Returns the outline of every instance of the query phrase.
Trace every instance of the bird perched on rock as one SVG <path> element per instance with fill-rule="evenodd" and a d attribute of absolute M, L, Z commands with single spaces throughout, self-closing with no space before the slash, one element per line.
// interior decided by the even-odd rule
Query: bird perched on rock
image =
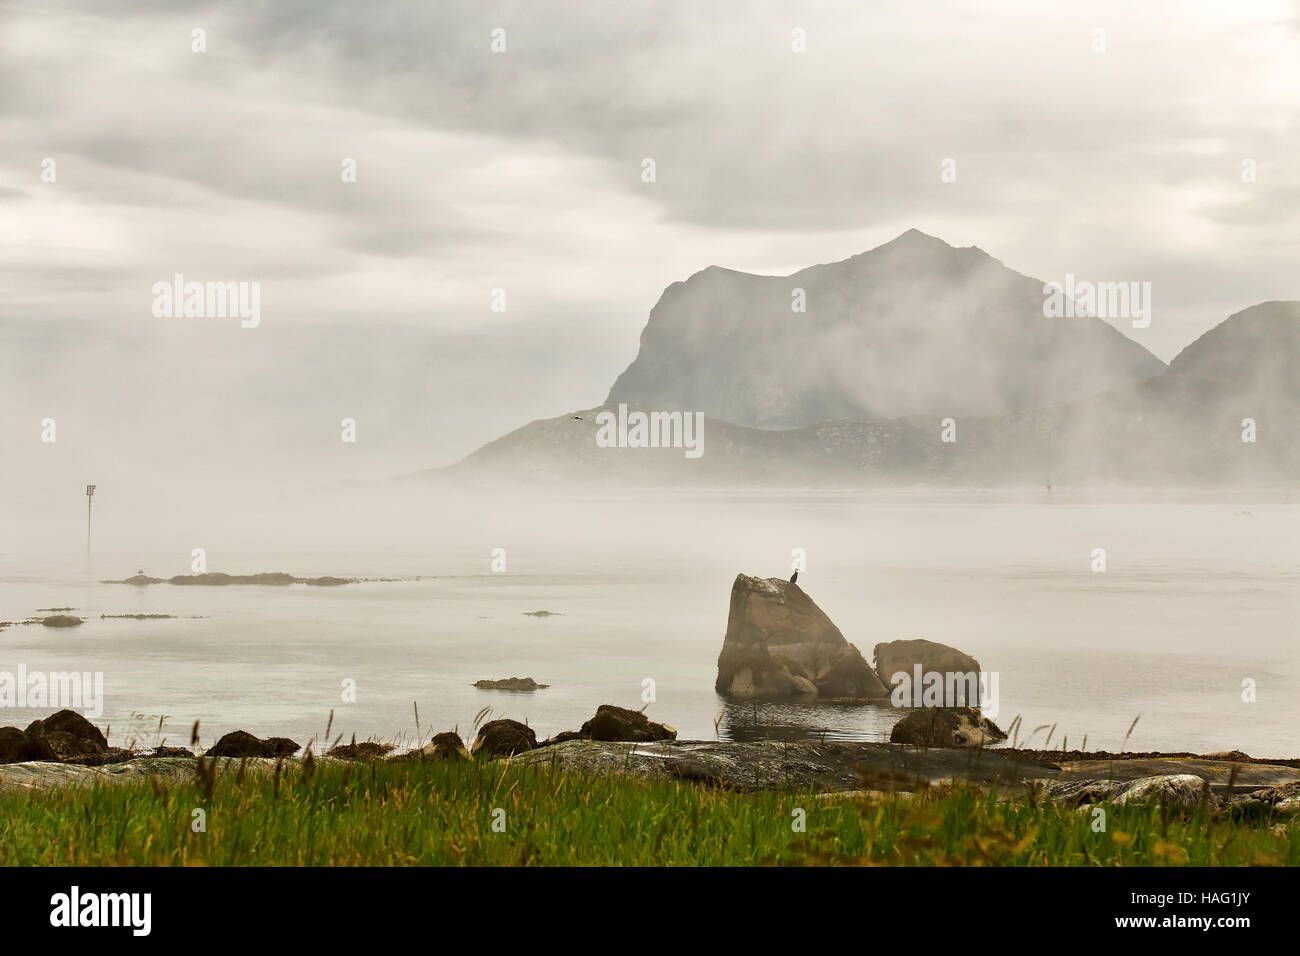
<path fill-rule="evenodd" d="M 795 570 L 792 575 L 790 579 L 790 583 L 796 583 L 798 577 L 799 571 Z"/>

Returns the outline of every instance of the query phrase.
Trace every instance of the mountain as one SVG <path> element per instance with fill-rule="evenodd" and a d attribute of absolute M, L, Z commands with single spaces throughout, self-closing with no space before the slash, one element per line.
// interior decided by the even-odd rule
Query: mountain
<path fill-rule="evenodd" d="M 915 231 L 853 259 L 775 279 L 710 269 L 666 290 L 642 337 L 641 352 L 601 406 L 527 424 L 480 449 L 455 465 L 407 476 L 480 484 L 543 484 L 841 486 L 932 484 L 963 486 L 1123 483 L 1173 486 L 1221 484 L 1292 485 L 1300 474 L 1300 302 L 1266 302 L 1236 313 L 1185 348 L 1168 367 L 1099 319 L 1051 320 L 1042 316 L 1042 284 L 1011 272 L 977 249 L 957 249 Z M 603 447 L 597 438 L 602 413 L 623 416 L 677 409 L 704 413 L 702 454 L 692 458 L 679 447 Z M 826 276 L 850 276 L 839 292 L 893 305 L 874 310 L 841 303 L 833 320 L 814 318 L 813 291 L 833 288 Z M 927 330 L 907 337 L 902 318 L 922 287 L 939 296 L 938 261 L 951 293 L 927 314 Z M 775 288 L 788 298 L 789 287 L 810 289 L 809 316 L 768 314 L 756 289 Z M 830 373 L 857 363 L 888 372 L 862 379 L 855 398 L 848 393 L 854 381 Z M 712 298 L 733 345 L 721 347 L 700 303 Z M 866 328 L 880 328 L 897 368 L 886 368 L 869 344 Z M 720 382 L 746 364 L 768 368 L 764 377 L 734 379 L 725 388 L 700 370 L 712 368 Z M 945 350 L 946 335 L 960 336 L 971 354 L 964 365 Z M 898 414 L 863 414 L 866 392 L 872 390 L 871 407 L 909 410 Z M 981 328 L 1011 356 L 990 353 L 977 332 Z M 969 315 L 961 315 L 959 289 L 975 290 Z M 1022 306 L 1005 314 L 991 311 L 1003 295 Z M 956 442 L 943 441 L 942 419 L 955 418 Z M 901 271 L 927 276 L 908 292 Z M 893 300 L 863 277 L 869 274 L 893 289 Z M 820 378 L 804 344 L 829 369 Z M 728 420 L 710 406 L 767 427 Z M 737 289 L 737 304 L 728 307 L 722 288 Z M 742 320 L 750 307 L 764 313 L 748 325 Z M 1056 371 L 1045 377 L 1037 361 Z"/>
<path fill-rule="evenodd" d="M 604 404 L 626 403 L 703 412 L 708 417 L 759 428 L 794 428 L 834 419 L 886 419 L 912 415 L 994 415 L 1066 401 L 1150 378 L 1164 372 L 1163 362 L 1099 318 L 1046 318 L 1042 282 L 1014 272 L 977 247 L 958 248 L 912 229 L 887 244 L 840 262 L 809 267 L 784 277 L 758 276 L 712 266 L 667 289 L 651 312 L 634 362 L 617 378 Z M 807 312 L 791 311 L 796 289 L 803 290 Z"/>

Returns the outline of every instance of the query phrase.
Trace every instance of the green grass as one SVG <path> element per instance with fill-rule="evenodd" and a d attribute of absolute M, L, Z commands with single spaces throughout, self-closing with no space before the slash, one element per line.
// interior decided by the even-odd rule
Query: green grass
<path fill-rule="evenodd" d="M 1107 808 L 1107 832 L 1093 832 L 1091 814 L 1024 799 L 1001 802 L 971 789 L 941 787 L 921 796 L 827 799 L 796 793 L 737 794 L 684 783 L 644 783 L 626 778 L 588 778 L 545 768 L 511 768 L 496 762 L 318 765 L 308 774 L 297 764 L 286 764 L 278 780 L 270 773 L 239 774 L 234 764 L 207 785 L 201 780 L 169 786 L 152 780 L 0 795 L 0 865 L 764 865 L 1193 865 L 1300 864 L 1298 844 L 1274 819 L 1235 820 L 1196 813 L 1184 818 L 1154 807 Z M 207 832 L 192 832 L 192 810 L 205 809 Z M 792 831 L 794 809 L 806 810 L 806 833 Z M 505 810 L 505 833 L 492 831 L 495 808 Z"/>

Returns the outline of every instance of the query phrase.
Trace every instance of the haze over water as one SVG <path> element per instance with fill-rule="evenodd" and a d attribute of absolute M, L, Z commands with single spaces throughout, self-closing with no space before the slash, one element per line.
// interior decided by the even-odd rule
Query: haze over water
<path fill-rule="evenodd" d="M 1119 750 L 1132 719 L 1141 715 L 1128 750 L 1243 750 L 1255 756 L 1296 756 L 1300 679 L 1295 647 L 1300 595 L 1294 544 L 1300 537 L 1300 507 L 1281 492 L 1186 496 L 1058 493 L 1050 504 L 1041 492 L 597 492 L 560 495 L 456 494 L 421 486 L 381 486 L 258 502 L 216 498 L 200 508 L 97 497 L 95 554 L 85 558 L 74 508 L 26 551 L 0 552 L 0 620 L 22 621 L 42 608 L 73 607 L 87 622 L 74 630 L 17 625 L 0 631 L 0 671 L 104 671 L 106 701 L 99 725 L 111 724 L 113 743 L 151 743 L 160 713 L 169 744 L 185 744 L 197 718 L 205 745 L 232 728 L 306 741 L 322 735 L 332 707 L 334 736 L 414 741 L 416 701 L 423 735 L 457 727 L 468 742 L 478 710 L 528 721 L 540 737 L 576 728 L 604 702 L 640 709 L 643 679 L 654 679 L 656 698 L 646 713 L 677 728 L 682 739 L 768 737 L 885 740 L 898 712 L 865 706 L 727 705 L 712 691 L 735 573 L 789 577 L 792 548 L 808 552 L 799 583 L 869 660 L 876 643 L 920 636 L 965 650 L 999 676 L 999 726 L 1023 716 L 1022 740 L 1036 726 L 1057 724 L 1051 745 Z M 159 578 L 190 573 L 191 548 L 206 547 L 208 571 L 402 579 L 333 587 L 137 587 L 99 582 L 143 571 Z M 475 679 L 531 675 L 550 688 L 529 695 L 478 691 Z M 174 613 L 168 620 L 102 620 L 100 614 Z M 0 723 L 23 725 L 47 711 L 0 712 Z M 507 572 L 491 573 L 491 549 L 506 548 Z M 1107 549 L 1107 572 L 1089 569 L 1097 547 Z M 356 680 L 357 703 L 340 699 L 343 680 Z M 1257 702 L 1240 700 L 1246 677 L 1257 682 Z M 29 515 L 15 517 L 29 533 L 45 526 Z"/>

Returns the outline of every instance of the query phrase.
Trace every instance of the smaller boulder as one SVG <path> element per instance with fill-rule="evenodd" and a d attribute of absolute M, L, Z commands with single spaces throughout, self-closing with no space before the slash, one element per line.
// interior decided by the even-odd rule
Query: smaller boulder
<path fill-rule="evenodd" d="M 271 737 L 263 741 L 266 752 L 263 756 L 276 758 L 293 756 L 302 747 L 287 737 Z"/>
<path fill-rule="evenodd" d="M 418 750 L 413 755 L 425 760 L 461 760 L 468 759 L 470 755 L 463 741 L 456 732 L 444 732 L 435 735 L 430 742 Z"/>
<path fill-rule="evenodd" d="M 498 719 L 486 723 L 480 728 L 473 744 L 472 755 L 476 757 L 481 755 L 487 757 L 508 756 L 537 748 L 535 732 L 525 724 L 509 719 Z"/>
<path fill-rule="evenodd" d="M 600 705 L 594 717 L 583 724 L 579 733 L 579 737 L 599 741 L 617 741 L 644 742 L 676 739 L 677 731 L 670 726 L 650 721 L 643 713 L 611 705 Z"/>
<path fill-rule="evenodd" d="M 58 757 L 49 744 L 41 737 L 27 732 L 16 727 L 2 727 L 0 731 L 0 764 L 18 763 L 30 761 L 57 761 Z"/>
<path fill-rule="evenodd" d="M 63 709 L 46 718 L 34 722 L 27 728 L 27 732 L 44 735 L 60 732 L 68 733 L 78 741 L 92 741 L 99 749 L 91 752 L 102 752 L 108 749 L 108 742 L 103 733 L 81 714 L 69 709 Z"/>
<path fill-rule="evenodd" d="M 1004 740 L 1007 735 L 991 721 L 972 708 L 924 708 L 915 710 L 905 716 L 891 729 L 890 742 L 935 748 L 977 747 Z"/>
<path fill-rule="evenodd" d="M 211 757 L 262 758 L 290 757 L 299 750 L 300 746 L 288 738 L 278 737 L 262 740 L 251 734 L 237 729 L 221 737 L 213 747 L 209 748 L 205 755 Z"/>
<path fill-rule="evenodd" d="M 357 761 L 370 761 L 383 758 L 393 749 L 393 745 L 369 741 L 359 742 L 354 741 L 348 744 L 335 746 L 326 755 L 338 759 Z"/>

